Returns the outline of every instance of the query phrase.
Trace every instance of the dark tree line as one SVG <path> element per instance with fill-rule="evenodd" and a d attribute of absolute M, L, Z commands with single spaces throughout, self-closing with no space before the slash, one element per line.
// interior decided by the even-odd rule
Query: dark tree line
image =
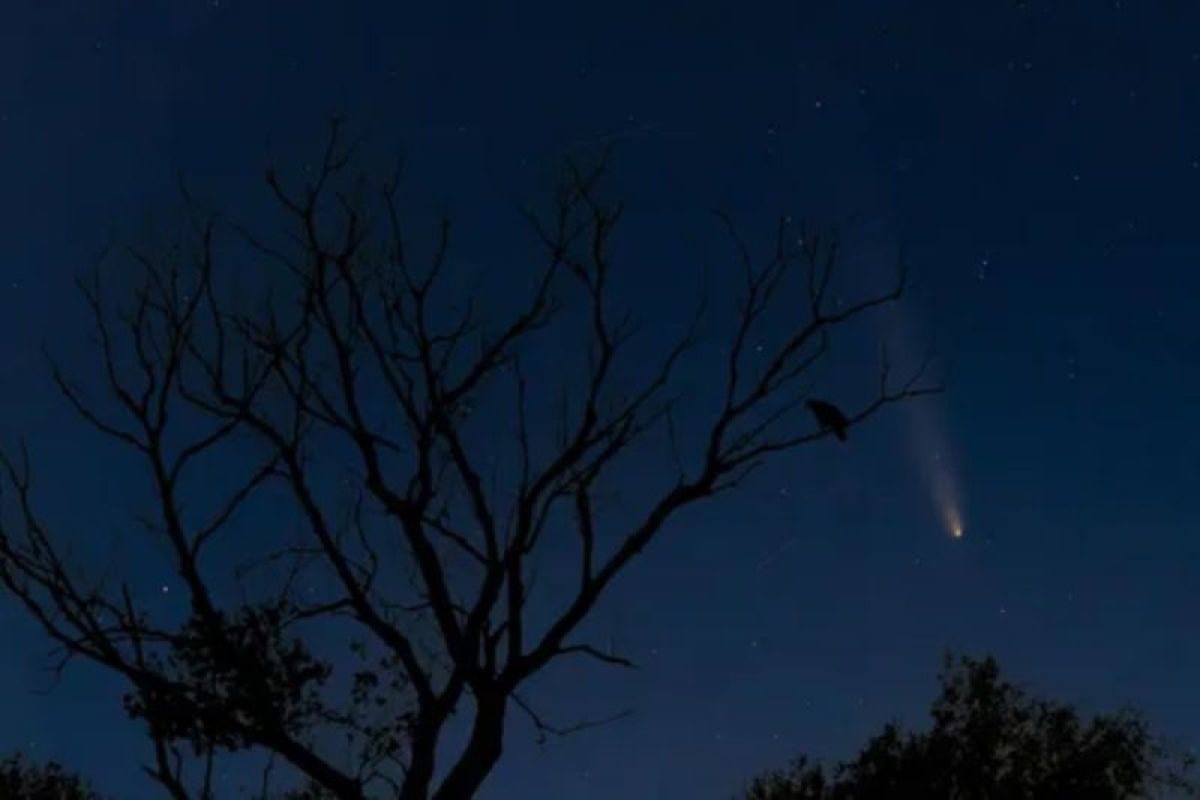
<path fill-rule="evenodd" d="M 1032 696 L 1003 678 L 994 659 L 948 658 L 940 679 L 941 691 L 931 707 L 932 725 L 923 732 L 911 732 L 892 722 L 868 741 L 860 753 L 830 769 L 802 755 L 786 769 L 772 771 L 755 779 L 742 795 L 742 800 L 883 800 L 893 798 L 926 798 L 930 800 L 1124 800 L 1200 796 L 1194 770 L 1195 758 L 1154 735 L 1143 717 L 1130 709 L 1087 717 L 1070 704 Z M 39 766 L 18 755 L 0 761 L 0 798 L 7 800 L 104 800 L 85 781 L 53 762 Z M 270 795 L 265 787 L 260 797 L 281 800 L 322 800 L 331 794 L 314 782 L 305 787 Z"/>
<path fill-rule="evenodd" d="M 509 717 L 520 714 L 540 736 L 576 729 L 546 718 L 523 688 L 546 667 L 580 657 L 629 668 L 629 658 L 579 638 L 581 626 L 618 577 L 683 509 L 725 494 L 771 457 L 833 434 L 805 414 L 812 370 L 826 359 L 834 332 L 902 296 L 906 272 L 878 294 L 835 303 L 836 242 L 781 221 L 761 255 L 720 214 L 742 282 L 712 418 L 694 448 L 675 439 L 678 365 L 696 346 L 703 316 L 680 339 L 662 345 L 662 357 L 639 385 L 621 377 L 635 329 L 609 292 L 621 205 L 606 199 L 607 158 L 587 167 L 568 163 L 549 209 L 524 218 L 542 251 L 522 305 L 504 319 L 486 318 L 474 298 L 451 295 L 451 225 L 442 221 L 427 257 L 416 252 L 400 212 L 398 175 L 378 183 L 353 172 L 354 153 L 336 123 L 322 156 L 299 188 L 271 169 L 265 179 L 287 228 L 283 237 L 226 223 L 188 198 L 186 232 L 167 249 L 133 246 L 123 251 L 140 276 L 133 290 L 114 299 L 99 276 L 80 284 L 95 320 L 96 363 L 104 400 L 55 367 L 54 383 L 82 420 L 141 459 L 153 487 L 153 505 L 143 524 L 168 555 L 187 602 L 181 619 L 165 613 L 124 575 L 100 577 L 80 568 L 40 510 L 25 446 L 2 456 L 8 505 L 0 534 L 0 582 L 40 624 L 67 660 L 84 659 L 122 676 L 128 687 L 124 708 L 146 729 L 153 755 L 145 770 L 176 800 L 214 797 L 221 754 L 251 750 L 271 759 L 263 781 L 287 767 L 323 797 L 461 800 L 473 796 L 502 756 Z M 653 436 L 670 443 L 678 470 L 630 524 L 619 529 L 602 515 L 599 490 Z M 583 323 L 577 356 L 583 379 L 569 387 L 530 382 L 522 353 L 540 337 L 564 337 L 562 321 Z M 865 376 L 866 400 L 846 408 L 839 435 L 893 403 L 930 391 L 917 374 L 895 379 L 885 358 L 878 373 Z M 550 537 L 575 541 L 574 589 L 566 599 L 538 600 L 532 565 Z M 284 496 L 299 532 L 282 518 L 252 528 L 240 512 L 264 498 Z M 510 437 L 516 460 L 503 470 L 492 465 L 479 424 Z M 236 303 L 227 286 L 238 275 L 269 276 L 270 291 L 253 302 Z M 540 437 L 528 408 L 546 398 L 562 398 L 551 437 Z M 510 399 L 508 424 L 471 414 L 499 395 Z M 462 750 L 448 753 L 444 742 L 451 720 L 464 720 L 469 732 Z M 792 323 L 774 338 L 762 321 L 781 302 Z M 261 550 L 238 565 L 228 562 L 229 542 Z M 236 593 L 222 583 L 231 573 L 240 577 Z M 70 503 L 67 486 L 52 502 Z"/>

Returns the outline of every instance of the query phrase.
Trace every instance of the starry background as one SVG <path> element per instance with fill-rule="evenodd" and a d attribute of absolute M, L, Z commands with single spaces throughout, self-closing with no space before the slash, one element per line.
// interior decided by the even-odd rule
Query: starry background
<path fill-rule="evenodd" d="M 1189 2 L 798 2 L 416 3 L 208 1 L 20 2 L 0 11 L 0 436 L 29 435 L 61 536 L 97 539 L 128 523 L 131 473 L 78 425 L 53 393 L 38 348 L 46 342 L 70 367 L 87 367 L 86 318 L 70 287 L 114 228 L 135 231 L 146 213 L 170 201 L 177 173 L 243 213 L 263 208 L 266 149 L 298 158 L 320 143 L 326 113 L 341 110 L 382 149 L 409 154 L 411 191 L 462 216 L 463 251 L 482 261 L 519 226 L 511 201 L 537 191 L 560 155 L 612 140 L 634 221 L 621 254 L 638 278 L 620 298 L 663 322 L 691 306 L 663 301 L 715 257 L 702 236 L 708 207 L 723 206 L 760 233 L 780 211 L 843 224 L 856 268 L 847 292 L 869 288 L 903 242 L 918 279 L 899 332 L 911 348 L 931 345 L 943 362 L 949 393 L 917 414 L 896 408 L 841 446 L 823 444 L 777 461 L 740 494 L 674 525 L 633 569 L 595 618 L 644 667 L 636 674 L 562 673 L 541 686 L 546 708 L 637 709 L 626 721 L 539 748 L 518 725 L 486 798 L 725 798 L 754 773 L 800 752 L 841 757 L 890 717 L 920 723 L 943 649 L 995 654 L 1012 677 L 1094 710 L 1132 703 L 1186 747 L 1200 743 L 1199 510 L 1197 450 L 1200 149 L 1200 8 Z M 122 715 L 112 679 L 79 665 L 51 693 L 37 668 L 46 642 L 2 599 L 0 748 L 60 759 L 123 798 L 154 796 L 135 768 L 142 742 Z M 939 456 L 958 487 L 968 535 L 953 541 L 941 524 L 920 468 Z M 135 581 L 154 587 L 168 578 L 135 559 L 127 564 Z"/>

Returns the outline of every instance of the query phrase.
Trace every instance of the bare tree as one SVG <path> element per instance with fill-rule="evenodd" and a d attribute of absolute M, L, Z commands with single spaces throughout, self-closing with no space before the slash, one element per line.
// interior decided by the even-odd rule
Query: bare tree
<path fill-rule="evenodd" d="M 60 647 L 62 662 L 79 656 L 123 675 L 130 687 L 125 708 L 146 725 L 155 755 L 146 771 L 177 799 L 214 796 L 214 762 L 222 753 L 252 749 L 293 767 L 310 787 L 303 796 L 461 799 L 473 796 L 501 757 L 506 719 L 514 712 L 527 716 L 540 736 L 580 728 L 551 724 L 521 692 L 531 677 L 566 656 L 632 667 L 626 657 L 579 639 L 580 628 L 614 580 L 682 509 L 731 489 L 769 457 L 830 435 L 802 413 L 812 369 L 826 357 L 834 330 L 900 297 L 906 285 L 903 265 L 893 286 L 858 302 L 834 302 L 835 241 L 798 232 L 785 218 L 761 264 L 723 215 L 744 282 L 716 400 L 719 408 L 693 454 L 675 441 L 676 367 L 697 342 L 701 314 L 641 384 L 618 386 L 616 374 L 634 330 L 608 309 L 613 237 L 623 209 L 603 198 L 607 158 L 589 168 L 568 164 L 549 213 L 526 215 L 546 255 L 520 308 L 500 326 L 487 327 L 469 301 L 452 318 L 438 309 L 449 261 L 450 224 L 441 224 L 430 259 L 418 265 L 402 224 L 395 177 L 372 196 L 366 177 L 348 175 L 353 153 L 336 125 L 308 186 L 293 192 L 272 169 L 266 181 L 289 224 L 284 245 L 190 208 L 187 241 L 164 254 L 129 250 L 143 275 L 129 305 L 111 306 L 98 279 L 81 285 L 95 317 L 101 376 L 115 403 L 99 405 L 55 366 L 57 388 L 85 421 L 143 458 L 153 481 L 155 510 L 146 526 L 165 547 L 189 601 L 185 619 L 171 619 L 139 597 L 131 584 L 80 577 L 36 507 L 25 448 L 2 459 L 13 504 L 0 535 L 0 579 Z M 548 388 L 530 385 L 521 363 L 528 344 L 562 319 L 568 296 L 583 298 L 576 321 L 587 327 L 582 385 L 563 392 L 558 430 L 543 447 L 528 409 Z M 665 434 L 679 470 L 627 529 L 613 530 L 598 515 L 597 491 L 628 451 L 657 431 Z M 234 307 L 217 285 L 218 232 L 234 229 L 259 259 L 282 267 L 266 301 L 252 310 Z M 534 606 L 532 562 L 551 532 L 578 541 L 570 597 Z M 497 445 L 470 432 L 470 412 L 499 391 L 510 397 L 515 416 L 511 471 L 492 463 Z M 915 376 L 894 382 L 886 363 L 869 380 L 870 398 L 845 416 L 853 427 L 889 404 L 934 390 Z M 285 519 L 248 536 L 239 511 L 271 491 L 284 492 L 303 527 L 285 541 Z M 799 288 L 797 320 L 775 344 L 760 349 L 764 314 L 783 298 L 788 275 Z M 262 544 L 264 550 L 238 566 L 239 592 L 221 588 L 233 565 L 217 552 L 235 536 L 242 550 Z M 333 453 L 351 459 L 355 472 L 339 481 L 326 469 Z M 446 731 L 456 723 L 468 730 L 462 751 L 446 754 Z"/>

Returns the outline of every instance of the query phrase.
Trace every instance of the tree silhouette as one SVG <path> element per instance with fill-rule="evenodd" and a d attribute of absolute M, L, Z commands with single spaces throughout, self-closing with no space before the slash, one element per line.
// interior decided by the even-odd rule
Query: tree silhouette
<path fill-rule="evenodd" d="M 828 772 L 807 758 L 798 758 L 788 770 L 771 772 L 752 781 L 744 800 L 872 800 L 876 798 L 919 797 L 931 800 L 979 800 L 995 798 L 1018 800 L 1115 800 L 1161 796 L 1195 796 L 1200 793 L 1189 775 L 1191 761 L 1155 738 L 1140 715 L 1128 710 L 1084 719 L 1073 706 L 1036 698 L 1001 678 L 995 659 L 948 658 L 940 676 L 941 692 L 931 708 L 932 728 L 922 733 L 907 732 L 890 722 L 857 756 Z"/>
<path fill-rule="evenodd" d="M 0 798 L 7 800 L 102 800 L 100 796 L 81 778 L 68 772 L 56 762 L 49 762 L 43 765 L 33 764 L 20 753 L 9 755 L 0 761 Z"/>
<path fill-rule="evenodd" d="M 767 458 L 828 436 L 802 413 L 810 370 L 826 357 L 832 332 L 902 295 L 906 271 L 884 292 L 844 304 L 832 296 L 836 243 L 782 221 L 761 262 L 722 214 L 744 282 L 716 396 L 716 412 L 693 454 L 675 438 L 677 365 L 696 346 L 702 314 L 641 380 L 617 378 L 635 329 L 610 309 L 611 244 L 623 207 L 604 199 L 608 158 L 589 167 L 567 164 L 549 212 L 525 214 L 544 256 L 521 306 L 501 324 L 486 325 L 473 300 L 448 286 L 450 225 L 442 221 L 428 259 L 418 258 L 400 217 L 397 176 L 373 192 L 366 176 L 351 174 L 354 153 L 335 122 L 326 148 L 297 191 L 271 169 L 265 180 L 289 229 L 281 241 L 204 213 L 186 194 L 187 234 L 164 251 L 128 250 L 142 277 L 127 304 L 110 304 L 99 278 L 81 285 L 96 322 L 99 372 L 114 405 L 98 404 L 55 365 L 56 386 L 83 420 L 142 458 L 154 485 L 154 512 L 145 525 L 168 553 L 188 602 L 184 619 L 173 618 L 124 580 L 81 577 L 37 508 L 25 448 L 3 459 L 14 510 L 0 533 L 0 579 L 70 658 L 82 657 L 125 677 L 127 712 L 144 724 L 155 749 L 149 772 L 176 799 L 214 796 L 214 760 L 224 753 L 253 749 L 292 767 L 316 796 L 456 800 L 473 796 L 502 755 L 505 723 L 514 712 L 528 718 L 539 737 L 587 727 L 552 723 L 523 692 L 531 677 L 560 660 L 581 657 L 628 668 L 629 658 L 579 639 L 581 626 L 615 580 L 683 508 L 732 490 Z M 662 432 L 679 469 L 624 528 L 606 522 L 600 490 L 630 451 Z M 529 381 L 524 354 L 538 337 L 566 338 L 572 319 L 586 330 L 576 362 L 582 379 L 566 388 Z M 258 261 L 272 272 L 262 302 L 235 306 L 219 277 L 226 232 Z M 550 537 L 572 536 L 577 555 L 567 597 L 534 594 L 534 563 Z M 868 376 L 869 397 L 846 413 L 852 427 L 894 402 L 932 391 L 916 374 L 894 382 L 885 359 L 879 374 Z M 292 534 L 283 514 L 250 529 L 244 507 L 282 497 L 300 525 Z M 772 343 L 762 321 L 795 280 L 788 329 Z M 457 723 L 467 730 L 461 751 L 446 753 L 447 729 Z M 499 435 L 511 436 L 513 461 L 497 461 Z M 507 398 L 512 428 L 502 428 L 496 398 Z M 228 561 L 232 552 L 263 551 L 236 564 Z"/>

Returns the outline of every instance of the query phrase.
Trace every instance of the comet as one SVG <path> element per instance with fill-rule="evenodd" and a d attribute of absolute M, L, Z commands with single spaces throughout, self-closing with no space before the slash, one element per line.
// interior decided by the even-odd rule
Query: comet
<path fill-rule="evenodd" d="M 949 444 L 945 436 L 937 438 L 938 429 L 934 424 L 937 420 L 936 416 L 933 420 L 927 419 L 915 427 L 918 432 L 916 445 L 919 454 L 932 442 L 939 442 L 940 448 L 931 455 L 923 459 L 923 471 L 929 486 L 932 503 L 945 531 L 954 539 L 962 539 L 965 534 L 965 523 L 960 492 L 952 460 L 946 454 Z M 937 412 L 926 412 L 931 416 Z"/>
<path fill-rule="evenodd" d="M 935 396 L 919 398 L 904 404 L 908 415 L 911 455 L 935 516 L 944 534 L 955 540 L 965 538 L 967 523 L 960 469 L 944 399 Z M 915 357 L 915 334 L 920 327 L 911 306 L 898 305 L 892 308 L 881 330 L 885 342 L 897 353 L 900 372 L 906 366 L 922 363 L 922 359 Z"/>
<path fill-rule="evenodd" d="M 956 541 L 964 539 L 968 523 L 962 475 L 949 417 L 943 397 L 925 396 L 902 404 L 908 418 L 909 453 L 934 517 L 939 524 L 942 534 Z M 919 355 L 917 341 L 929 338 L 922 329 L 923 315 L 910 298 L 904 298 L 880 315 L 878 332 L 886 366 L 894 368 L 893 374 L 913 374 L 929 360 Z M 895 279 L 885 265 L 892 260 L 880 249 L 878 259 L 871 253 L 867 255 L 868 277 L 879 286 Z M 890 224 L 886 217 L 871 224 L 875 230 L 886 230 Z M 930 383 L 937 383 L 933 375 L 926 375 Z"/>

